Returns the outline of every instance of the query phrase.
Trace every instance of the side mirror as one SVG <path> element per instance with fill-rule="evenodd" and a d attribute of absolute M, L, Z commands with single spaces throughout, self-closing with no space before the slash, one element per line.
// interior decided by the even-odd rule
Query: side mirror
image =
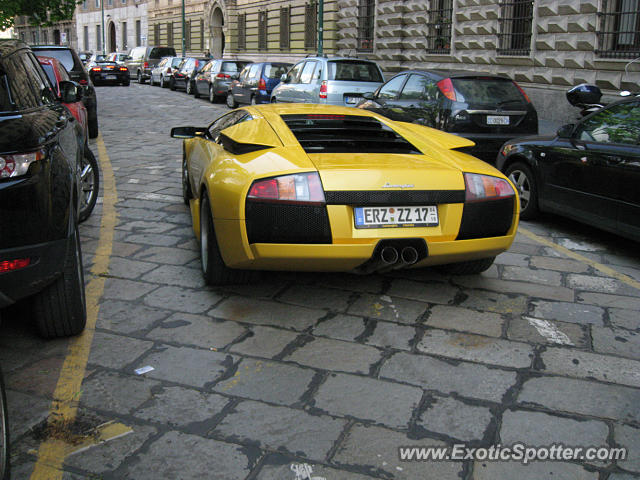
<path fill-rule="evenodd" d="M 280 79 L 282 83 L 287 83 L 291 80 L 290 79 L 288 75 L 289 74 L 282 74 Z"/>
<path fill-rule="evenodd" d="M 372 92 L 366 92 L 362 94 L 362 97 L 367 100 L 373 100 L 374 98 L 374 93 Z"/>
<path fill-rule="evenodd" d="M 184 139 L 193 138 L 197 136 L 204 136 L 205 132 L 206 132 L 206 128 L 201 128 L 190 126 L 184 126 L 182 127 L 174 127 L 171 129 L 170 136 L 173 138 L 180 138 Z"/>
<path fill-rule="evenodd" d="M 83 95 L 83 91 L 79 84 L 75 82 L 71 81 L 61 81 L 59 85 L 61 93 L 61 101 L 64 103 L 73 103 L 77 102 L 81 100 Z"/>
<path fill-rule="evenodd" d="M 556 135 L 560 138 L 571 138 L 574 130 L 575 126 L 574 124 L 567 124 L 562 126 L 558 129 Z"/>

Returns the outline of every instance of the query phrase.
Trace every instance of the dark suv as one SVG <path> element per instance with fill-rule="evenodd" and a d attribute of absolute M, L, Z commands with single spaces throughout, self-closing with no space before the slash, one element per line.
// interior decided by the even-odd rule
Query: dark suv
<path fill-rule="evenodd" d="M 417 123 L 465 137 L 477 143 L 468 152 L 492 164 L 502 144 L 515 137 L 539 133 L 537 113 L 527 96 L 517 83 L 507 77 L 482 73 L 431 71 L 407 71 L 399 73 L 377 89 L 373 94 L 365 94 L 358 107 L 377 112 L 394 120 Z"/>
<path fill-rule="evenodd" d="M 87 72 L 79 56 L 73 48 L 62 46 L 51 46 L 39 45 L 30 47 L 36 54 L 42 56 L 53 57 L 59 60 L 67 70 L 71 79 L 84 87 L 83 98 L 82 100 L 87 110 L 88 116 L 88 129 L 90 138 L 97 138 L 99 131 L 98 124 L 96 92 Z"/>
<path fill-rule="evenodd" d="M 49 80 L 35 56 L 26 44 L 17 40 L 0 40 L 0 310 L 30 296 L 25 306 L 30 307 L 40 334 L 45 337 L 57 337 L 77 334 L 83 330 L 86 322 L 86 310 L 80 240 L 78 228 L 78 215 L 81 192 L 81 166 L 84 133 L 79 123 L 62 103 L 79 101 L 83 89 L 73 81 L 60 81 L 61 98 L 57 97 Z"/>

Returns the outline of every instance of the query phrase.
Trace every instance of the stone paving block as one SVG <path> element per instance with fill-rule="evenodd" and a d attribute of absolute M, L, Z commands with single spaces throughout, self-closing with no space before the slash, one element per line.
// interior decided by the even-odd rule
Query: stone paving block
<path fill-rule="evenodd" d="M 218 380 L 237 359 L 230 355 L 220 352 L 183 347 L 163 346 L 145 357 L 137 363 L 133 369 L 150 366 L 155 369 L 144 374 L 149 377 L 197 387 L 203 387 L 207 384 Z"/>
<path fill-rule="evenodd" d="M 582 466 L 570 463 L 552 462 L 534 462 L 526 465 L 516 462 L 487 462 L 475 461 L 474 468 L 473 480 L 488 480 L 507 479 L 530 480 L 553 479 L 590 480 L 598 480 L 599 477 L 598 472 L 592 472 L 585 470 Z"/>
<path fill-rule="evenodd" d="M 627 449 L 627 458 L 624 460 L 618 460 L 617 462 L 620 467 L 625 470 L 640 474 L 640 429 L 635 428 L 623 425 L 614 425 L 614 439 L 617 445 Z"/>
<path fill-rule="evenodd" d="M 495 292 L 474 290 L 465 290 L 464 294 L 465 298 L 460 304 L 461 307 L 505 314 L 521 315 L 527 310 L 528 297 L 517 295 L 507 295 Z"/>
<path fill-rule="evenodd" d="M 152 389 L 160 384 L 159 382 L 140 376 L 127 375 L 119 372 L 101 371 L 84 380 L 80 400 L 82 405 L 96 409 L 114 412 L 121 415 L 125 415 L 130 413 L 152 397 Z"/>
<path fill-rule="evenodd" d="M 168 426 L 172 428 L 180 427 L 188 429 L 190 424 L 206 424 L 203 426 L 195 425 L 194 428 L 200 431 L 191 433 L 205 433 L 212 426 L 206 427 L 207 421 L 211 421 L 213 417 L 219 414 L 231 399 L 212 393 L 207 393 L 181 387 L 174 386 L 172 387 L 165 387 L 159 392 L 155 393 L 145 405 L 134 412 L 135 417 Z"/>
<path fill-rule="evenodd" d="M 507 253 L 511 253 L 522 254 L 527 256 L 531 256 L 530 261 L 534 258 L 533 255 L 536 255 L 540 252 L 541 248 L 540 244 L 528 244 L 524 243 L 514 242 L 509 249 Z"/>
<path fill-rule="evenodd" d="M 407 324 L 412 324 L 417 322 L 426 310 L 428 306 L 428 304 L 397 297 L 391 297 L 387 295 L 377 295 L 363 294 L 348 308 L 348 313 L 372 318 L 397 322 Z"/>
<path fill-rule="evenodd" d="M 164 321 L 154 329 L 148 333 L 147 338 L 186 345 L 193 345 L 209 349 L 209 348 L 222 349 L 248 331 L 244 327 L 234 322 L 216 320 L 204 315 L 195 315 L 183 313 L 175 313 Z"/>
<path fill-rule="evenodd" d="M 534 283 L 516 282 L 503 280 L 483 278 L 478 276 L 461 276 L 453 279 L 455 283 L 464 287 L 482 289 L 502 293 L 510 293 L 527 295 L 529 297 L 572 302 L 574 299 L 574 290 L 559 286 L 548 286 Z"/>
<path fill-rule="evenodd" d="M 541 377 L 527 380 L 524 385 L 517 399 L 519 403 L 527 405 L 538 405 L 556 411 L 573 413 L 627 422 L 640 421 L 640 390 L 616 385 L 607 385 L 596 382 L 558 377 Z"/>
<path fill-rule="evenodd" d="M 153 342 L 141 340 L 126 336 L 120 335 L 116 335 L 100 332 L 95 332 L 88 361 L 89 364 L 98 365 L 109 368 L 118 369 L 123 368 L 138 358 L 153 347 Z"/>
<path fill-rule="evenodd" d="M 7 389 L 6 392 L 7 401 L 9 430 L 12 439 L 18 438 L 35 426 L 47 419 L 51 405 L 51 400 L 38 397 Z"/>
<path fill-rule="evenodd" d="M 604 309 L 596 306 L 562 302 L 550 302 L 542 300 L 536 300 L 532 302 L 533 311 L 530 316 L 549 320 L 556 320 L 584 325 L 590 324 L 602 326 L 603 324 Z"/>
<path fill-rule="evenodd" d="M 177 245 L 182 239 L 182 237 L 174 236 L 163 234 L 131 234 L 122 237 L 121 240 L 130 243 L 147 245 L 168 247 Z"/>
<path fill-rule="evenodd" d="M 325 336 L 341 340 L 353 341 L 357 337 L 361 335 L 365 330 L 365 320 L 361 317 L 349 315 L 339 314 L 334 317 L 321 322 L 313 330 L 314 335 Z"/>
<path fill-rule="evenodd" d="M 458 291 L 456 287 L 444 283 L 428 282 L 420 282 L 398 279 L 393 281 L 388 293 L 392 297 L 399 297 L 422 302 L 445 304 L 452 304 Z"/>
<path fill-rule="evenodd" d="M 579 274 L 569 274 L 567 278 L 567 285 L 571 288 L 578 290 L 614 294 L 624 295 L 637 297 L 640 296 L 640 290 L 636 289 L 613 278 Z"/>
<path fill-rule="evenodd" d="M 205 286 L 205 282 L 200 270 L 181 266 L 171 265 L 162 265 L 142 277 L 142 280 L 152 283 L 159 283 L 165 285 L 174 285 L 183 287 L 198 288 Z"/>
<path fill-rule="evenodd" d="M 311 477 L 303 477 L 301 478 L 341 480 L 366 480 L 376 478 L 355 473 L 350 471 L 340 470 L 295 459 L 290 459 L 287 463 L 274 465 L 265 462 L 255 480 L 272 480 L 295 479 L 296 472 L 311 472 Z"/>
<path fill-rule="evenodd" d="M 518 443 L 534 446 L 539 446 L 555 444 L 562 444 L 568 446 L 607 446 L 607 439 L 609 432 L 607 424 L 603 422 L 594 420 L 577 420 L 565 418 L 538 412 L 507 410 L 503 415 L 500 433 L 500 440 L 502 445 L 510 445 Z"/>
<path fill-rule="evenodd" d="M 530 343 L 554 345 L 561 344 L 568 339 L 571 344 L 579 348 L 588 348 L 590 344 L 589 338 L 581 326 L 573 323 L 569 323 L 550 320 L 538 319 L 532 317 L 524 316 L 510 321 L 507 333 L 507 337 L 512 340 Z M 542 325 L 545 335 L 541 334 L 541 330 L 535 325 Z M 550 335 L 545 332 L 551 328 L 555 334 Z"/>
<path fill-rule="evenodd" d="M 314 285 L 329 285 L 333 288 L 351 292 L 359 292 L 376 294 L 381 293 L 383 289 L 384 277 L 380 275 L 373 274 L 364 276 L 337 272 L 323 274 L 321 273 L 314 275 Z"/>
<path fill-rule="evenodd" d="M 427 438 L 419 440 L 410 439 L 403 433 L 374 426 L 365 426 L 357 424 L 350 429 L 334 455 L 332 463 L 339 465 L 357 466 L 364 471 L 380 475 L 384 478 L 393 478 L 399 480 L 453 480 L 461 478 L 462 462 L 440 461 L 418 461 L 408 462 L 399 460 L 399 447 L 410 447 L 443 446 L 443 442 Z"/>
<path fill-rule="evenodd" d="M 112 255 L 112 259 L 115 257 L 121 257 L 126 258 L 130 257 L 143 248 L 141 245 L 134 244 L 115 241 L 117 242 L 113 242 Z M 83 244 L 83 253 L 84 251 L 84 242 Z"/>
<path fill-rule="evenodd" d="M 211 308 L 220 301 L 222 297 L 213 291 L 205 290 L 195 290 L 174 286 L 170 287 L 161 287 L 143 298 L 146 305 L 163 308 L 188 313 L 203 313 Z"/>
<path fill-rule="evenodd" d="M 152 308 L 136 303 L 117 300 L 105 300 L 99 306 L 99 311 L 97 324 L 97 328 L 108 330 L 124 334 L 129 334 L 137 331 L 149 329 L 158 321 L 169 316 L 173 312 L 156 308 Z"/>
<path fill-rule="evenodd" d="M 609 308 L 609 320 L 614 326 L 626 328 L 633 330 L 640 329 L 640 317 L 637 310 L 626 309 L 616 308 Z"/>
<path fill-rule="evenodd" d="M 326 311 L 317 309 L 311 309 L 304 307 L 285 305 L 277 302 L 237 297 L 232 297 L 227 299 L 207 314 L 220 318 L 242 322 L 264 325 L 275 326 L 297 330 L 303 330 L 311 326 L 320 318 L 326 315 Z"/>
<path fill-rule="evenodd" d="M 163 222 L 154 222 L 139 220 L 124 223 L 120 222 L 117 228 L 119 229 L 137 233 L 164 233 L 173 228 L 173 225 Z"/>
<path fill-rule="evenodd" d="M 152 221 L 162 221 L 166 215 L 166 213 L 152 209 L 142 208 L 126 208 L 118 206 L 118 216 L 121 224 L 127 221 L 124 219 L 130 219 Z"/>
<path fill-rule="evenodd" d="M 525 254 L 520 254 L 509 251 L 501 254 L 496 257 L 495 264 L 516 266 L 525 267 L 529 267 L 529 262 L 530 256 Z"/>
<path fill-rule="evenodd" d="M 566 248 L 570 250 L 577 250 L 581 252 L 594 252 L 606 250 L 606 248 L 604 245 L 588 240 L 575 240 L 571 238 L 556 238 L 555 243 Z"/>
<path fill-rule="evenodd" d="M 219 383 L 215 386 L 213 390 L 229 395 L 283 405 L 292 405 L 296 403 L 308 388 L 315 374 L 313 370 L 280 363 L 250 359 L 243 359 L 238 366 L 234 376 Z"/>
<path fill-rule="evenodd" d="M 592 292 L 581 292 L 576 295 L 577 302 L 585 304 L 596 305 L 602 307 L 613 307 L 638 311 L 640 311 L 640 298 L 626 296 Z"/>
<path fill-rule="evenodd" d="M 612 473 L 608 478 L 608 480 L 637 480 L 638 476 L 636 475 L 624 473 Z"/>
<path fill-rule="evenodd" d="M 617 355 L 640 360 L 640 333 L 617 328 L 605 327 L 597 327 L 593 326 L 591 330 L 594 351 L 600 353 Z M 640 312 L 636 313 L 640 316 Z"/>
<path fill-rule="evenodd" d="M 316 338 L 310 342 L 299 348 L 285 358 L 285 360 L 320 369 L 335 371 L 344 371 L 358 373 L 368 374 L 371 366 L 381 359 L 381 351 L 376 348 L 355 343 L 323 338 Z"/>
<path fill-rule="evenodd" d="M 497 365 L 514 368 L 525 368 L 530 367 L 533 357 L 533 350 L 531 346 L 526 344 L 476 335 L 450 332 L 432 329 L 426 331 L 424 336 L 417 346 L 418 350 L 424 353 L 439 355 L 450 358 Z"/>
<path fill-rule="evenodd" d="M 213 434 L 240 440 L 255 442 L 264 448 L 284 450 L 305 457 L 311 460 L 322 461 L 340 435 L 347 422 L 327 416 L 321 416 L 311 415 L 304 411 L 285 407 L 276 407 L 253 401 L 243 401 L 235 407 L 233 411 L 226 416 L 214 430 Z"/>
<path fill-rule="evenodd" d="M 131 279 L 135 279 L 159 266 L 157 264 L 133 260 L 117 257 L 112 257 L 109 262 L 109 274 L 116 277 Z"/>
<path fill-rule="evenodd" d="M 459 362 L 451 363 L 431 357 L 418 355 L 413 355 L 401 352 L 394 355 L 383 364 L 380 374 L 380 378 L 386 378 L 419 386 L 428 390 L 435 390 L 447 394 L 456 394 L 467 397 L 481 399 L 499 403 L 506 391 L 516 383 L 516 373 L 465 362 Z"/>
<path fill-rule="evenodd" d="M 277 281 L 269 281 L 267 282 L 260 280 L 254 283 L 246 285 L 230 285 L 219 287 L 217 288 L 221 291 L 230 292 L 244 297 L 253 298 L 272 298 L 285 287 L 286 283 Z M 195 261 L 197 263 L 196 267 L 200 269 L 200 261 L 199 259 Z"/>
<path fill-rule="evenodd" d="M 159 286 L 138 281 L 134 281 L 115 278 L 106 279 L 104 291 L 102 298 L 104 299 L 125 300 L 136 300 L 154 290 Z"/>
<path fill-rule="evenodd" d="M 442 434 L 466 442 L 482 440 L 485 432 L 493 416 L 488 407 L 469 405 L 450 397 L 432 397 L 427 408 L 422 413 L 418 419 L 417 424 L 428 431 Z"/>
<path fill-rule="evenodd" d="M 473 333 L 496 337 L 501 337 L 503 322 L 502 317 L 498 314 L 490 312 L 481 312 L 460 307 L 456 307 L 437 305 L 431 308 L 426 324 L 433 327 Z"/>
<path fill-rule="evenodd" d="M 550 257 L 540 256 L 532 256 L 530 260 L 530 265 L 537 268 L 551 270 L 556 270 L 560 272 L 585 273 L 589 270 L 589 265 L 585 263 L 570 259 Z"/>
<path fill-rule="evenodd" d="M 186 250 L 178 250 L 174 248 L 162 247 L 153 247 L 149 248 L 145 248 L 137 252 L 134 256 L 134 258 L 149 262 L 153 262 L 161 264 L 178 265 L 184 265 L 199 257 L 199 253 Z"/>
<path fill-rule="evenodd" d="M 260 326 L 253 326 L 249 331 L 253 334 L 240 342 L 231 346 L 230 350 L 234 352 L 260 357 L 271 358 L 281 353 L 283 349 L 297 338 L 298 333 L 286 330 Z"/>
<path fill-rule="evenodd" d="M 542 361 L 545 367 L 545 371 L 552 373 L 582 378 L 593 378 L 598 380 L 636 387 L 640 387 L 640 361 L 603 355 L 566 348 L 548 348 L 542 355 Z"/>
<path fill-rule="evenodd" d="M 315 397 L 314 406 L 333 415 L 354 417 L 358 419 L 369 420 L 395 428 L 407 428 L 414 409 L 418 406 L 422 396 L 422 390 L 419 388 L 387 382 L 375 379 L 343 374 L 331 374 L 320 387 Z"/>
<path fill-rule="evenodd" d="M 372 334 L 364 340 L 367 344 L 385 348 L 392 348 L 402 350 L 411 350 L 410 343 L 416 335 L 416 329 L 413 327 L 386 322 L 378 321 Z"/>
<path fill-rule="evenodd" d="M 510 280 L 534 283 L 538 284 L 556 286 L 562 285 L 562 277 L 561 273 L 555 271 L 542 269 L 533 269 L 528 267 L 512 266 L 505 266 L 503 270 L 502 277 L 503 280 Z"/>
<path fill-rule="evenodd" d="M 87 479 L 104 474 L 114 469 L 123 463 L 128 456 L 140 449 L 150 436 L 156 433 L 156 429 L 150 426 L 133 424 L 129 422 L 123 423 L 134 430 L 133 431 L 121 437 L 110 440 L 110 441 L 98 444 L 88 449 L 71 455 L 65 458 L 64 463 L 65 467 L 73 467 L 93 474 L 87 477 L 81 476 L 77 478 Z"/>
<path fill-rule="evenodd" d="M 50 396 L 55 389 L 58 380 L 58 376 L 65 359 L 61 354 L 60 356 L 47 357 L 28 364 L 10 373 L 4 372 L 5 387 L 25 393 L 45 397 Z M 4 371 L 4 364 L 1 364 Z"/>
<path fill-rule="evenodd" d="M 312 289 L 305 286 L 294 285 L 286 290 L 286 291 L 279 295 L 279 299 L 284 302 L 313 308 L 324 309 L 341 312 L 346 310 L 351 293 L 346 291 L 335 289 L 316 287 Z"/>
<path fill-rule="evenodd" d="M 136 461 L 128 463 L 121 468 L 117 478 L 128 479 L 157 478 L 173 478 L 183 480 L 200 480 L 211 477 L 214 471 L 217 478 L 228 480 L 244 480 L 249 473 L 252 466 L 250 460 L 257 453 L 251 449 L 239 445 L 231 444 L 174 431 L 170 431 L 152 443 L 143 451 L 136 455 Z"/>

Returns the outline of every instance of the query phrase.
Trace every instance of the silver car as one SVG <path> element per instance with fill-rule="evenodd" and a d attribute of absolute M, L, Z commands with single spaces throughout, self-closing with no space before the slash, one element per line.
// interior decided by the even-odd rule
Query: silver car
<path fill-rule="evenodd" d="M 282 76 L 282 81 L 271 93 L 271 102 L 286 103 L 316 103 L 346 106 L 355 106 L 362 98 L 364 93 L 375 91 L 384 81 L 383 74 L 376 63 L 368 60 L 343 57 L 328 58 L 324 57 L 308 57 L 293 66 L 287 74 Z"/>

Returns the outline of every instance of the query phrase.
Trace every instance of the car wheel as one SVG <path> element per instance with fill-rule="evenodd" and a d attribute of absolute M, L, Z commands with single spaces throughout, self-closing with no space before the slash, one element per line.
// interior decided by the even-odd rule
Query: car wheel
<path fill-rule="evenodd" d="M 67 247 L 62 274 L 51 284 L 32 297 L 32 306 L 37 328 L 40 335 L 45 338 L 52 338 L 76 335 L 83 331 L 86 324 L 86 306 L 81 248 L 78 226 L 74 221 L 73 233 Z"/>
<path fill-rule="evenodd" d="M 193 198 L 193 196 L 189 180 L 187 164 L 186 159 L 183 154 L 182 169 L 182 187 L 183 197 L 185 205 L 189 205 L 189 201 Z"/>
<path fill-rule="evenodd" d="M 233 96 L 232 92 L 228 92 L 227 94 L 226 101 L 227 106 L 232 109 L 237 108 L 238 104 L 235 100 L 234 96 Z"/>
<path fill-rule="evenodd" d="M 214 94 L 213 86 L 210 86 L 209 89 L 209 99 L 210 103 L 215 103 L 216 99 L 215 92 Z"/>
<path fill-rule="evenodd" d="M 205 191 L 201 201 L 200 210 L 200 230 L 201 264 L 204 278 L 207 285 L 218 285 L 247 283 L 251 278 L 251 272 L 241 270 L 231 269 L 226 266 L 221 255 L 215 232 L 207 193 Z"/>
<path fill-rule="evenodd" d="M 191 82 L 187 79 L 185 87 L 185 91 L 187 95 L 191 95 L 193 93 L 192 88 Z"/>
<path fill-rule="evenodd" d="M 194 81 L 192 90 L 194 97 L 195 98 L 200 98 L 200 95 L 197 86 L 197 85 Z"/>
<path fill-rule="evenodd" d="M 539 214 L 538 201 L 538 195 L 536 181 L 530 168 L 525 163 L 517 162 L 508 167 L 505 174 L 517 189 L 520 200 L 520 219 L 527 220 L 535 218 Z"/>
<path fill-rule="evenodd" d="M 487 258 L 462 262 L 443 265 L 439 267 L 440 270 L 453 275 L 470 275 L 482 273 L 491 267 L 496 257 Z"/>
<path fill-rule="evenodd" d="M 160 88 L 166 88 L 164 76 L 161 76 L 160 79 L 160 83 L 159 81 Z"/>
<path fill-rule="evenodd" d="M 89 111 L 88 120 L 88 128 L 89 138 L 93 139 L 98 137 L 99 132 L 98 121 L 96 107 Z"/>
<path fill-rule="evenodd" d="M 141 71 L 138 71 L 137 76 L 137 80 L 139 84 L 144 84 L 144 79 L 143 79 Z"/>
<path fill-rule="evenodd" d="M 79 222 L 86 220 L 92 212 L 96 203 L 99 191 L 99 168 L 98 163 L 93 153 L 88 146 L 85 146 L 83 159 L 81 163 L 81 193 L 79 213 Z"/>
<path fill-rule="evenodd" d="M 271 103 L 277 103 L 277 101 L 276 97 L 272 97 L 271 99 Z"/>
<path fill-rule="evenodd" d="M 2 372 L 0 371 L 0 432 L 0 480 L 7 480 L 10 478 L 9 445 L 9 436 L 8 413 L 5 388 Z"/>
<path fill-rule="evenodd" d="M 172 78 L 171 78 L 169 83 L 169 87 L 171 91 L 175 91 L 176 89 L 175 80 Z"/>
<path fill-rule="evenodd" d="M 257 105 L 257 103 L 255 95 L 251 97 L 251 105 Z"/>

